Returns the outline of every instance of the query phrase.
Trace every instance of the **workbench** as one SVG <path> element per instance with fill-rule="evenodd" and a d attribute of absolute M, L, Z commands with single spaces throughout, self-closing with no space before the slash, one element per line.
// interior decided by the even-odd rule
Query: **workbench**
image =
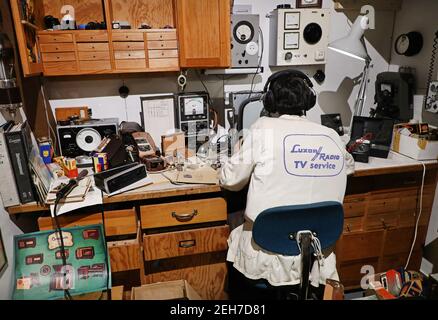
<path fill-rule="evenodd" d="M 151 175 L 154 184 L 113 197 L 104 197 L 104 205 L 83 212 L 61 217 L 61 225 L 66 227 L 102 223 L 102 211 L 104 211 L 105 225 L 110 252 L 112 271 L 115 285 L 129 286 L 165 281 L 185 279 L 205 299 L 226 299 L 224 290 L 227 272 L 225 261 L 229 231 L 227 203 L 228 197 L 219 186 L 195 185 L 174 185 L 160 175 Z M 349 177 L 347 191 L 344 204 L 345 216 L 344 232 L 336 247 L 339 274 L 342 282 L 347 289 L 359 288 L 362 276 L 362 266 L 372 266 L 377 273 L 405 265 L 414 235 L 414 228 L 420 212 L 420 198 L 424 167 L 426 171 L 419 231 L 410 265 L 412 269 L 419 269 L 422 253 L 433 205 L 437 183 L 438 161 L 418 162 L 398 154 L 391 152 L 388 159 L 370 158 L 369 164 L 357 163 L 355 176 Z M 11 216 L 39 213 L 38 224 L 40 230 L 54 229 L 46 207 L 31 204 L 7 209 Z M 245 194 L 238 197 L 244 202 Z"/>

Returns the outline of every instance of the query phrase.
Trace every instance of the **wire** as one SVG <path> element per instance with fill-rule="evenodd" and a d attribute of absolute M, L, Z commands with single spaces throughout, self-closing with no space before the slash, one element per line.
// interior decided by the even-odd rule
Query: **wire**
<path fill-rule="evenodd" d="M 249 99 L 251 98 L 253 93 L 254 93 L 254 85 L 255 79 L 261 67 L 263 61 L 264 51 L 264 38 L 263 31 L 260 26 L 259 29 L 259 30 L 261 42 L 261 53 L 258 66 L 254 75 L 251 83 L 251 87 L 250 92 Z"/>
<path fill-rule="evenodd" d="M 56 229 L 57 232 L 60 238 L 61 246 L 61 256 L 64 269 L 64 275 L 63 280 L 64 278 L 64 285 L 65 283 L 67 262 L 65 247 L 63 237 L 63 233 L 61 228 L 59 222 L 57 214 L 57 210 L 59 203 L 62 199 L 59 198 L 55 200 L 53 220 L 55 221 Z M 69 291 L 69 289 L 64 289 L 64 296 L 66 300 L 73 300 L 73 299 Z"/>
<path fill-rule="evenodd" d="M 430 63 L 428 74 L 426 91 L 428 91 L 432 80 L 435 68 L 436 56 L 437 50 L 438 52 L 438 30 L 435 34 L 435 36 L 433 44 L 432 54 L 431 58 Z M 427 104 L 428 96 L 428 92 L 427 92 L 424 99 L 424 104 L 426 108 L 427 110 L 428 108 Z"/>
<path fill-rule="evenodd" d="M 104 212 L 105 212 L 103 203 L 102 201 L 101 208 L 101 212 L 103 228 L 104 237 L 105 255 L 105 260 L 107 276 L 107 281 L 106 285 L 108 297 L 108 300 L 111 300 L 111 292 L 109 288 L 109 282 L 110 274 L 108 258 L 108 249 L 106 239 L 107 237 L 106 232 L 106 228 Z M 101 190 L 102 197 L 103 199 L 104 195 L 103 190 L 102 192 Z M 99 300 L 101 300 L 103 296 L 103 291 L 102 294 Z"/>
<path fill-rule="evenodd" d="M 198 70 L 195 70 L 195 72 L 198 78 L 206 91 L 207 92 L 209 97 L 209 101 L 210 107 L 213 105 L 213 101 L 211 97 L 210 93 L 201 76 L 202 75 L 200 75 Z"/>
<path fill-rule="evenodd" d="M 425 164 L 421 162 L 423 166 L 423 173 L 421 190 L 420 195 L 420 207 L 419 212 L 416 223 L 414 237 L 410 252 L 404 269 L 408 269 L 412 255 L 414 250 L 415 244 L 417 240 L 418 234 L 419 224 L 422 213 L 423 207 L 423 197 L 425 182 L 426 170 L 426 166 Z"/>

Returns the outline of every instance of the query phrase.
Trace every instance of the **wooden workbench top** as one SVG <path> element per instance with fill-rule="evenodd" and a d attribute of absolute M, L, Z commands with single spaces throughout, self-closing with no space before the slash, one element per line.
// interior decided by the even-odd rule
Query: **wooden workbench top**
<path fill-rule="evenodd" d="M 110 204 L 134 201 L 165 198 L 169 197 L 186 196 L 200 194 L 204 194 L 221 192 L 220 186 L 216 185 L 175 185 L 171 183 L 160 174 L 150 175 L 154 182 L 154 184 L 147 186 L 112 197 L 104 197 L 104 204 Z M 355 177 L 360 177 L 378 175 L 402 173 L 423 170 L 423 162 L 428 170 L 438 168 L 438 161 L 431 161 L 419 162 L 394 152 L 390 152 L 388 159 L 384 159 L 371 157 L 369 164 L 361 163 L 356 163 L 356 168 Z M 48 211 L 48 207 L 42 206 L 35 203 L 8 208 L 7 211 L 12 215 L 44 211 Z"/>

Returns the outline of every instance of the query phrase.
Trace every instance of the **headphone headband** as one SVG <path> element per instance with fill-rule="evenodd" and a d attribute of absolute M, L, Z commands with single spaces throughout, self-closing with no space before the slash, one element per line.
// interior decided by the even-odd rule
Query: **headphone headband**
<path fill-rule="evenodd" d="M 313 88 L 313 84 L 309 77 L 301 71 L 292 69 L 288 69 L 290 70 L 285 70 L 272 74 L 267 81 L 267 82 L 264 89 L 265 94 L 269 89 L 271 83 L 279 79 L 280 78 L 290 75 L 295 76 L 304 80 L 307 85 L 311 88 Z"/>

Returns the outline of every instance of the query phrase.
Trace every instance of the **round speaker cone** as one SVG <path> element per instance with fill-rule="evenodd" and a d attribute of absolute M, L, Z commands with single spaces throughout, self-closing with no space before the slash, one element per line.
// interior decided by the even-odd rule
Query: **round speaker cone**
<path fill-rule="evenodd" d="M 79 148 L 86 152 L 90 152 L 96 149 L 100 144 L 102 140 L 101 136 L 98 131 L 95 130 L 95 129 L 88 128 L 81 130 L 78 134 L 76 140 L 76 142 Z"/>

